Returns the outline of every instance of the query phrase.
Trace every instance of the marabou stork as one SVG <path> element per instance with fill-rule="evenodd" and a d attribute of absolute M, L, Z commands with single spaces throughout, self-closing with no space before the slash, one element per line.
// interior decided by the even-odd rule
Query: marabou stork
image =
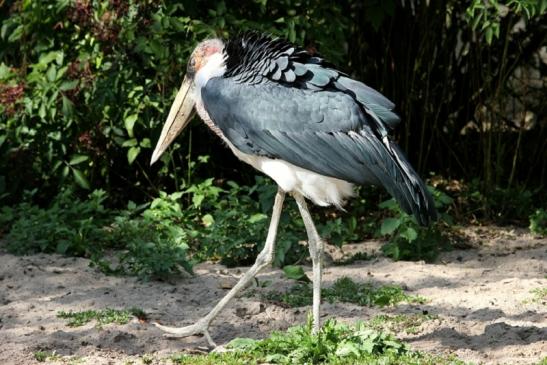
<path fill-rule="evenodd" d="M 430 193 L 397 145 L 387 135 L 401 120 L 394 112 L 394 104 L 377 91 L 337 70 L 327 61 L 285 40 L 254 32 L 246 32 L 225 42 L 219 39 L 210 39 L 199 43 L 191 55 L 184 80 L 172 106 L 151 160 L 155 162 L 183 129 L 192 117 L 194 108 L 208 127 L 222 139 L 237 157 L 272 178 L 278 185 L 266 242 L 255 263 L 221 301 L 205 316 L 192 325 L 180 328 L 168 327 L 156 324 L 159 328 L 174 335 L 187 336 L 202 333 L 213 346 L 208 330 L 210 323 L 234 296 L 241 290 L 264 268 L 272 263 L 277 230 L 285 194 L 290 193 L 295 199 L 306 228 L 313 269 L 313 330 L 318 332 L 322 267 L 323 243 L 315 227 L 307 207 L 306 198 L 318 205 L 341 207 L 346 199 L 352 196 L 354 184 L 372 184 L 382 186 L 396 199 L 404 211 L 412 213 L 420 224 L 425 225 L 436 219 L 437 215 Z"/>

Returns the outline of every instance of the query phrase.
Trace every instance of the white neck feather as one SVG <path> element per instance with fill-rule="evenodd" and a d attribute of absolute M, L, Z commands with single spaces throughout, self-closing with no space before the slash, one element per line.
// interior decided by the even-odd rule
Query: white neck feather
<path fill-rule="evenodd" d="M 208 57 L 207 62 L 203 67 L 201 67 L 194 77 L 194 80 L 196 88 L 196 97 L 201 98 L 201 88 L 205 86 L 208 81 L 212 78 L 221 76 L 225 73 L 226 69 L 224 58 L 221 52 L 212 55 Z"/>

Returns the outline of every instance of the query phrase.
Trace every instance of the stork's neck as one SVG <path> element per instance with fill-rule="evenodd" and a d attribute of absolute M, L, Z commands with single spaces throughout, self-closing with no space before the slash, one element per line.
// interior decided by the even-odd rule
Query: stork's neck
<path fill-rule="evenodd" d="M 225 73 L 226 69 L 224 58 L 222 52 L 217 52 L 208 57 L 206 64 L 202 67 L 196 72 L 194 81 L 195 83 L 197 95 L 195 95 L 201 99 L 201 90 L 211 78 L 218 77 L 222 76 Z"/>

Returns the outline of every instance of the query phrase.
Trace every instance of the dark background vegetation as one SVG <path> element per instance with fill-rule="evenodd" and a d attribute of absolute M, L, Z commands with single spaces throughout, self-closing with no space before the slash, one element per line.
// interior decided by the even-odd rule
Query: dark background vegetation
<path fill-rule="evenodd" d="M 255 181 L 256 172 L 233 157 L 213 134 L 196 121 L 155 166 L 149 167 L 150 155 L 184 72 L 186 60 L 198 41 L 215 36 L 225 38 L 247 29 L 258 29 L 286 38 L 324 56 L 342 70 L 376 88 L 396 103 L 403 122 L 394 135 L 417 169 L 436 189 L 436 201 L 445 214 L 445 223 L 493 222 L 528 225 L 530 215 L 538 233 L 547 222 L 545 183 L 547 179 L 546 7 L 547 0 L 473 1 L 370 0 L 364 1 L 275 0 L 218 1 L 86 0 L 13 1 L 3 0 L 0 6 L 0 202 L 5 206 L 2 222 L 13 246 L 29 241 L 31 248 L 18 251 L 40 250 L 87 255 L 98 254 L 73 240 L 104 240 L 106 247 L 118 247 L 120 240 L 135 242 L 134 252 L 158 251 L 158 237 L 144 237 L 143 226 L 171 241 L 168 246 L 183 246 L 181 258 L 189 246 L 197 258 L 221 257 L 230 264 L 246 263 L 253 257 L 265 229 L 270 200 L 275 188 L 265 180 Z M 323 212 L 322 233 L 334 242 L 361 240 L 365 234 L 386 234 L 410 243 L 422 240 L 422 232 L 392 204 L 381 205 L 387 213 L 373 215 L 387 195 L 362 188 L 360 198 L 351 204 L 347 215 L 329 211 Z M 287 229 L 277 263 L 298 261 L 298 256 L 287 259 L 302 227 L 289 212 L 284 221 L 295 230 Z M 130 254 L 121 260 L 137 271 L 149 264 L 136 263 Z M 28 238 L 34 226 L 41 243 Z M 37 222 L 51 225 L 49 237 Z M 439 245 L 439 231 L 427 239 Z M 178 191 L 179 195 L 159 195 L 163 191 Z M 226 237 L 234 237 L 220 247 L 213 242 L 226 241 Z M 135 223 L 134 218 L 145 220 L 146 224 Z M 163 254 L 172 260 L 170 248 Z M 59 248 L 59 239 L 67 241 Z"/>

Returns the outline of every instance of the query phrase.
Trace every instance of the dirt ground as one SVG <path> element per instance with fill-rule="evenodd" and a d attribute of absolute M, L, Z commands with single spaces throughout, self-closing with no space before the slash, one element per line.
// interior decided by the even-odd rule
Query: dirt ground
<path fill-rule="evenodd" d="M 537 364 L 547 353 L 547 307 L 545 301 L 530 301 L 532 289 L 547 287 L 547 239 L 537 239 L 520 230 L 474 227 L 467 231 L 471 248 L 444 253 L 433 265 L 420 262 L 395 262 L 382 257 L 345 266 L 330 266 L 325 269 L 324 281 L 326 286 L 341 276 L 348 276 L 357 281 L 400 285 L 410 294 L 417 294 L 430 299 L 426 304 L 404 304 L 391 308 L 365 308 L 350 304 L 339 303 L 322 305 L 324 318 L 332 317 L 349 322 L 369 319 L 380 313 L 428 313 L 439 317 L 421 325 L 415 334 L 399 334 L 412 348 L 433 353 L 453 353 L 463 360 L 487 364 Z M 64 363 L 107 364 L 143 363 L 143 355 L 154 363 L 166 363 L 170 354 L 181 351 L 206 352 L 206 340 L 200 336 L 178 339 L 167 338 L 149 322 L 135 319 L 125 325 L 110 324 L 98 329 L 93 322 L 81 327 L 69 328 L 64 320 L 56 317 L 57 311 L 139 307 L 147 313 L 150 320 L 170 325 L 188 325 L 203 315 L 221 298 L 245 268 L 228 270 L 217 264 L 203 264 L 196 266 L 196 277 L 178 279 L 171 283 L 157 282 L 141 282 L 133 278 L 107 276 L 88 266 L 89 260 L 44 254 L 18 257 L 0 251 L 0 364 L 33 364 L 36 350 L 55 351 Z M 304 322 L 308 308 L 285 308 L 243 295 L 231 304 L 215 321 L 212 330 L 214 340 L 221 345 L 236 337 L 264 338 L 273 330 Z M 272 269 L 259 276 L 260 281 L 271 280 L 273 288 L 281 289 L 291 285 L 280 270 Z M 345 251 L 370 251 L 378 248 L 378 241 L 346 246 Z"/>

